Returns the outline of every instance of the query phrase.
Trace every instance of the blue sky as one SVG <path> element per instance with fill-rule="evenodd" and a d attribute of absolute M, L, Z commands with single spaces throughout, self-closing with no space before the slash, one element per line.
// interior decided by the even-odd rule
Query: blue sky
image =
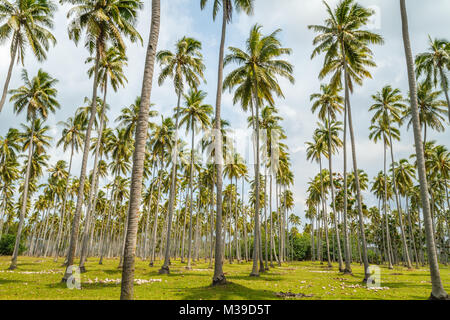
<path fill-rule="evenodd" d="M 322 24 L 326 13 L 322 2 L 317 0 L 255 0 L 255 13 L 250 17 L 237 14 L 228 29 L 227 46 L 243 47 L 251 26 L 257 23 L 262 24 L 264 33 L 269 33 L 280 27 L 283 31 L 280 35 L 283 45 L 293 49 L 293 54 L 287 58 L 295 67 L 295 86 L 282 79 L 281 83 L 286 99 L 277 101 L 276 105 L 284 119 L 283 124 L 288 137 L 287 142 L 290 149 L 295 181 L 293 188 L 296 206 L 294 212 L 303 217 L 306 186 L 309 178 L 318 172 L 317 166 L 306 161 L 305 142 L 310 141 L 318 118 L 310 112 L 309 96 L 319 90 L 320 82 L 317 78 L 322 62 L 322 56 L 310 61 L 314 33 L 306 28 L 308 24 Z M 368 173 L 371 179 L 382 167 L 382 146 L 375 144 L 368 139 L 371 114 L 367 111 L 372 102 L 370 96 L 387 84 L 400 88 L 407 95 L 407 82 L 401 33 L 401 25 L 398 1 L 386 0 L 360 0 L 363 6 L 376 6 L 379 10 L 380 26 L 375 30 L 385 38 L 385 45 L 373 48 L 377 68 L 372 69 L 373 79 L 366 80 L 363 87 L 357 88 L 352 97 L 353 116 L 357 141 L 358 165 Z M 60 6 L 55 16 L 55 34 L 58 44 L 49 51 L 48 60 L 40 64 L 27 52 L 25 67 L 32 76 L 41 67 L 59 80 L 58 86 L 61 109 L 48 120 L 54 139 L 59 139 L 61 130 L 56 124 L 70 116 L 82 105 L 85 96 L 91 96 L 91 81 L 86 74 L 87 67 L 84 62 L 88 54 L 82 45 L 77 46 L 68 39 L 66 14 L 69 6 Z M 207 102 L 214 106 L 217 78 L 218 50 L 220 31 L 220 21 L 212 22 L 211 4 L 204 11 L 200 11 L 199 0 L 171 0 L 162 2 L 161 34 L 158 49 L 172 49 L 175 41 L 186 35 L 200 40 L 203 44 L 207 83 L 201 87 L 208 93 Z M 450 38 L 449 27 L 450 2 L 446 0 L 420 1 L 409 0 L 408 4 L 410 28 L 414 54 L 426 50 L 428 33 L 433 37 Z M 138 28 L 145 44 L 128 44 L 129 67 L 125 70 L 129 81 L 127 87 L 109 95 L 108 102 L 112 108 L 108 116 L 111 121 L 116 118 L 123 107 L 130 105 L 140 93 L 146 44 L 148 37 L 150 18 L 150 0 L 146 0 L 139 18 Z M 152 92 L 152 103 L 156 103 L 156 109 L 166 116 L 170 115 L 176 102 L 176 98 L 170 82 L 160 87 L 155 82 Z M 233 129 L 246 129 L 246 119 L 248 115 L 232 104 L 232 95 L 226 92 L 223 99 L 223 117 L 231 123 Z M 0 135 L 4 134 L 10 126 L 18 127 L 25 119 L 24 115 L 15 116 L 12 111 L 12 107 L 8 102 L 0 116 Z M 394 146 L 397 159 L 406 158 L 414 152 L 412 132 L 402 128 L 402 141 Z M 0 81 L 2 86 L 9 62 L 9 45 L 3 44 L 0 48 Z M 69 156 L 60 149 L 50 150 L 52 164 L 62 158 L 68 160 Z M 449 133 L 433 133 L 428 137 L 448 146 Z M 20 84 L 20 65 L 16 65 L 10 88 L 17 88 Z M 335 170 L 341 170 L 342 162 L 340 154 L 336 159 Z M 78 174 L 80 167 L 79 161 L 75 161 L 73 173 Z M 376 204 L 372 198 L 365 194 L 369 205 Z M 334 6 L 338 1 L 329 0 L 330 5 Z M 225 75 L 232 69 L 226 68 Z M 81 161 L 81 154 L 76 159 Z"/>

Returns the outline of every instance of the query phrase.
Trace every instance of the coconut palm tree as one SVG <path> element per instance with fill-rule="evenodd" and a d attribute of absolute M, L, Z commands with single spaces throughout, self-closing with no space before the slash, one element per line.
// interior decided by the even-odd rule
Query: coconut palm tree
<path fill-rule="evenodd" d="M 409 34 L 409 27 L 406 4 L 406 0 L 400 0 L 400 5 L 402 25 L 402 31 L 407 69 L 410 93 L 411 113 L 413 127 L 417 161 L 417 167 L 420 185 L 420 191 L 425 228 L 427 244 L 428 255 L 432 285 L 432 292 L 430 298 L 435 299 L 448 299 L 448 295 L 443 287 L 440 275 L 432 224 L 431 217 L 428 193 L 428 187 L 423 146 L 420 132 L 421 128 L 419 114 L 418 98 L 414 67 L 414 62 Z"/>
<path fill-rule="evenodd" d="M 432 83 L 436 89 L 438 84 L 439 83 L 441 88 L 445 95 L 448 109 L 448 116 L 450 122 L 450 113 L 449 84 L 449 80 L 446 73 L 450 70 L 450 42 L 445 39 L 433 39 L 429 35 L 429 42 L 430 46 L 427 52 L 417 55 L 415 59 L 416 71 L 417 78 L 423 75 L 426 77 L 425 81 L 430 87 Z"/>
<path fill-rule="evenodd" d="M 393 146 L 393 139 L 400 141 L 400 132 L 395 126 L 395 124 L 401 124 L 401 112 L 406 109 L 406 105 L 402 103 L 403 99 L 399 89 L 394 89 L 390 86 L 385 86 L 382 90 L 371 97 L 375 102 L 369 109 L 369 111 L 375 111 L 375 114 L 372 119 L 372 123 L 378 122 L 380 123 L 379 128 L 374 127 L 376 136 L 384 135 L 384 151 L 388 145 L 389 146 L 391 155 L 391 171 L 394 176 L 395 166 Z M 398 189 L 396 179 L 392 177 L 394 191 L 397 210 L 399 213 L 399 218 L 402 240 L 404 248 L 404 261 L 407 267 L 411 269 L 412 267 L 407 247 L 406 238 L 401 209 L 401 203 L 399 199 Z M 389 143 L 385 143 L 387 139 Z"/>
<path fill-rule="evenodd" d="M 322 168 L 322 155 L 328 157 L 328 150 L 327 145 L 324 139 L 320 139 L 317 130 L 313 137 L 313 142 L 306 142 L 307 148 L 306 152 L 307 156 L 307 160 L 318 162 L 320 171 L 319 175 L 320 187 L 320 197 L 322 204 L 322 212 L 325 232 L 327 253 L 327 259 L 328 267 L 332 266 L 331 262 L 330 253 L 328 231 L 328 220 L 326 200 L 324 186 L 324 171 Z"/>
<path fill-rule="evenodd" d="M 62 145 L 64 153 L 70 146 L 70 157 L 68 171 L 67 181 L 64 192 L 63 197 L 63 202 L 62 206 L 60 222 L 57 236 L 56 240 L 56 244 L 54 252 L 54 257 L 56 261 L 59 253 L 60 240 L 61 240 L 63 224 L 65 217 L 66 205 L 67 195 L 68 197 L 69 182 L 71 174 L 73 156 L 75 151 L 78 152 L 82 145 L 85 136 L 84 131 L 86 130 L 87 122 L 83 117 L 69 117 L 66 122 L 62 121 L 57 123 L 63 127 L 61 139 L 57 142 L 56 146 L 59 147 Z"/>
<path fill-rule="evenodd" d="M 11 39 L 10 49 L 11 59 L 0 102 L 0 113 L 6 100 L 6 98 L 15 60 L 24 64 L 25 50 L 29 47 L 38 61 L 44 61 L 47 57 L 47 52 L 51 44 L 56 45 L 56 40 L 50 30 L 53 26 L 53 17 L 57 7 L 51 0 L 17 0 L 10 2 L 6 0 L 0 1 L 0 43 L 5 41 Z"/>
<path fill-rule="evenodd" d="M 114 91 L 118 90 L 119 86 L 123 86 L 127 80 L 123 72 L 123 68 L 127 65 L 127 59 L 124 53 L 115 47 L 111 47 L 105 52 L 100 61 L 98 68 L 98 80 L 103 92 L 103 99 L 101 102 L 100 123 L 97 128 L 98 132 L 96 136 L 101 137 L 107 120 L 105 117 L 106 110 L 108 106 L 106 102 L 108 85 L 110 84 Z M 92 176 L 92 182 L 93 186 L 90 190 L 86 216 L 86 223 L 83 235 L 80 259 L 80 272 L 86 272 L 84 265 L 87 257 L 87 247 L 90 234 L 91 212 L 96 206 L 96 197 L 98 189 L 98 181 L 99 177 L 98 172 L 99 155 L 101 146 L 101 139 L 97 139 L 95 146 L 94 164 Z M 86 62 L 94 62 L 94 65 L 88 70 L 88 74 L 91 78 L 95 73 L 95 61 L 91 56 Z M 129 140 L 133 140 L 132 136 L 129 136 Z"/>
<path fill-rule="evenodd" d="M 168 50 L 158 51 L 157 59 L 162 69 L 158 79 L 159 86 L 163 84 L 167 77 L 172 77 L 175 91 L 177 98 L 177 105 L 175 113 L 175 126 L 176 130 L 175 139 L 175 144 L 172 150 L 172 159 L 171 181 L 169 195 L 168 232 L 165 257 L 163 265 L 160 270 L 160 273 L 165 274 L 169 272 L 170 235 L 175 199 L 175 186 L 178 152 L 177 146 L 178 138 L 179 118 L 181 98 L 184 93 L 185 83 L 191 88 L 196 89 L 204 78 L 203 73 L 205 69 L 201 52 L 202 46 L 200 41 L 188 37 L 184 37 L 175 44 L 176 50 L 174 53 Z"/>
<path fill-rule="evenodd" d="M 13 270 L 17 268 L 17 262 L 19 246 L 22 233 L 29 195 L 29 191 L 33 192 L 36 189 L 32 185 L 36 178 L 40 177 L 42 174 L 42 167 L 45 163 L 48 157 L 49 156 L 44 155 L 45 149 L 50 146 L 51 137 L 46 134 L 51 128 L 48 126 L 44 126 L 44 120 L 39 118 L 30 123 L 29 127 L 22 125 L 24 132 L 21 134 L 23 143 L 23 151 L 28 150 L 28 158 L 24 164 L 24 170 L 25 177 L 23 185 L 21 189 L 22 193 L 20 198 L 21 202 L 20 208 L 19 223 L 17 232 L 15 245 L 9 269 Z M 50 110 L 56 106 L 54 106 L 47 106 Z M 15 104 L 15 109 L 18 110 Z M 11 97 L 14 98 L 15 94 Z"/>
<path fill-rule="evenodd" d="M 142 184 L 144 172 L 146 145 L 148 134 L 150 110 L 151 105 L 150 101 L 153 81 L 154 69 L 160 30 L 160 0 L 152 0 L 152 15 L 144 69 L 143 81 L 139 103 L 139 108 L 138 117 L 135 126 L 135 141 L 129 205 L 128 209 L 127 218 L 128 227 L 125 240 L 121 289 L 121 300 L 132 300 L 134 289 L 134 275 L 135 255 L 138 226 L 138 211 L 141 203 L 142 191 Z M 134 118 L 128 124 L 127 132 L 133 131 Z"/>
<path fill-rule="evenodd" d="M 441 132 L 445 131 L 445 127 L 443 123 L 445 122 L 445 109 L 443 108 L 445 105 L 445 101 L 439 99 L 439 96 L 443 93 L 440 91 L 433 91 L 432 87 L 425 82 L 423 82 L 418 84 L 417 91 L 417 98 L 419 110 L 419 118 L 420 124 L 423 129 L 423 142 L 425 146 L 427 142 L 427 134 L 428 128 Z M 409 129 L 413 123 L 412 106 L 404 110 L 403 120 L 408 120 L 407 128 Z"/>
<path fill-rule="evenodd" d="M 274 107 L 274 94 L 279 97 L 284 97 L 277 78 L 282 77 L 294 84 L 293 71 L 293 66 L 287 61 L 279 59 L 281 56 L 291 54 L 291 49 L 282 47 L 278 34 L 282 31 L 279 29 L 266 36 L 262 34 L 260 25 L 254 25 L 250 31 L 250 33 L 245 51 L 235 47 L 229 47 L 231 53 L 225 57 L 224 64 L 236 63 L 239 67 L 231 72 L 224 81 L 224 88 L 231 90 L 236 87 L 234 98 L 234 103 L 240 102 L 244 112 L 250 107 L 252 114 L 255 119 L 253 126 L 256 141 L 254 149 L 255 155 L 255 198 L 259 199 L 260 186 L 259 182 L 260 160 L 260 107 L 264 100 L 270 105 Z M 260 212 L 259 201 L 255 201 L 255 246 L 253 263 L 252 276 L 259 276 L 257 263 L 258 259 L 258 254 L 260 246 L 259 239 L 260 226 L 259 219 Z"/>
<path fill-rule="evenodd" d="M 15 113 L 21 113 L 25 110 L 27 120 L 30 121 L 30 127 L 29 140 L 24 146 L 24 150 L 28 149 L 28 164 L 26 170 L 19 220 L 19 225 L 17 233 L 15 247 L 10 267 L 11 271 L 17 267 L 17 257 L 20 241 L 26 210 L 28 198 L 28 192 L 31 170 L 32 158 L 35 152 L 41 155 L 45 144 L 35 140 L 35 132 L 43 136 L 48 127 L 42 127 L 42 122 L 46 120 L 50 112 L 54 113 L 57 108 L 59 108 L 59 104 L 56 99 L 57 91 L 55 87 L 57 80 L 52 77 L 40 68 L 35 78 L 30 79 L 26 70 L 22 70 L 22 78 L 24 85 L 11 91 L 11 95 L 10 101 L 14 102 L 14 109 Z"/>
<path fill-rule="evenodd" d="M 71 266 L 74 261 L 78 235 L 79 231 L 79 223 L 84 196 L 84 189 L 91 139 L 91 133 L 96 113 L 96 106 L 99 83 L 99 72 L 101 59 L 106 55 L 108 41 L 116 47 L 123 53 L 126 48 L 124 41 L 124 36 L 128 37 L 131 41 L 142 40 L 135 27 L 137 19 L 137 11 L 142 8 L 142 3 L 137 0 L 130 1 L 126 0 L 61 0 L 63 4 L 72 4 L 73 6 L 68 12 L 67 17 L 72 19 L 69 23 L 68 32 L 69 38 L 78 44 L 83 33 L 85 34 L 85 39 L 84 44 L 90 54 L 95 54 L 95 62 L 93 82 L 93 88 L 88 126 L 87 127 L 79 180 L 80 182 L 77 198 L 76 209 L 72 225 L 72 229 L 70 239 L 70 246 L 67 255 L 67 267 Z M 71 275 L 66 270 L 61 282 L 66 282 Z"/>
<path fill-rule="evenodd" d="M 364 231 L 362 206 L 361 191 L 359 180 L 355 143 L 355 137 L 353 127 L 350 100 L 350 92 L 352 88 L 350 79 L 353 78 L 357 83 L 362 81 L 365 77 L 370 77 L 370 73 L 361 67 L 365 65 L 375 65 L 370 60 L 372 53 L 368 47 L 369 44 L 383 44 L 383 38 L 377 34 L 363 29 L 375 11 L 363 7 L 353 0 L 341 0 L 334 10 L 324 1 L 328 15 L 324 25 L 311 25 L 307 27 L 320 34 L 314 39 L 313 43 L 316 47 L 313 52 L 312 58 L 319 54 L 325 52 L 324 70 L 321 73 L 321 77 L 337 70 L 332 79 L 333 86 L 338 87 L 342 84 L 341 78 L 343 75 L 344 81 L 346 118 L 348 115 L 348 123 L 350 134 L 352 149 L 353 172 L 356 172 L 355 179 L 356 184 L 359 221 L 360 231 L 362 239 L 362 247 L 365 272 L 364 283 L 370 275 L 368 271 L 369 265 L 367 255 L 367 249 Z M 342 64 L 342 68 L 338 67 Z"/>
<path fill-rule="evenodd" d="M 342 142 L 338 136 L 340 129 L 340 123 L 334 123 L 334 130 L 331 129 L 332 121 L 335 121 L 337 117 L 337 113 L 341 113 L 343 109 L 343 98 L 338 94 L 338 90 L 328 85 L 321 85 L 321 93 L 311 95 L 310 100 L 314 102 L 312 108 L 312 113 L 319 109 L 319 118 L 325 122 L 326 126 L 325 130 L 319 129 L 318 134 L 327 139 L 326 144 L 328 147 L 328 156 L 331 192 L 332 198 L 332 204 L 336 236 L 337 236 L 339 270 L 347 274 L 351 274 L 351 267 L 347 243 L 348 243 L 347 230 L 344 230 L 344 245 L 346 261 L 345 269 L 343 266 L 342 255 L 340 245 L 340 239 L 337 221 L 336 220 L 337 214 L 335 204 L 335 195 L 333 179 L 332 158 L 333 153 L 342 145 Z"/>
<path fill-rule="evenodd" d="M 221 110 L 223 83 L 224 53 L 227 30 L 227 25 L 232 21 L 234 10 L 242 11 L 249 15 L 253 13 L 254 5 L 254 0 L 213 0 L 213 20 L 215 20 L 221 6 L 222 8 L 222 17 L 221 40 L 219 49 L 218 72 L 218 77 L 216 99 L 215 108 L 214 127 L 216 138 L 214 142 L 216 145 L 214 149 L 218 151 L 215 153 L 216 175 L 216 234 L 215 257 L 215 262 L 213 280 L 213 285 L 219 285 L 227 283 L 223 270 L 223 265 L 221 252 L 223 251 L 221 239 L 217 235 L 222 234 L 222 184 L 223 156 L 222 149 L 223 142 L 221 138 Z M 208 1 L 209 0 L 200 0 L 200 6 L 203 11 Z"/>
<path fill-rule="evenodd" d="M 194 164 L 194 157 L 195 153 L 194 144 L 194 140 L 195 134 L 201 130 L 205 130 L 211 126 L 210 117 L 213 111 L 212 106 L 208 105 L 203 102 L 206 97 L 206 93 L 200 90 L 191 90 L 188 93 L 184 95 L 185 101 L 185 107 L 183 107 L 178 111 L 182 117 L 179 125 L 181 126 L 186 125 L 186 133 L 191 132 L 191 140 L 190 173 L 189 187 L 190 193 L 189 225 L 188 253 L 186 269 L 191 269 L 191 256 L 192 234 L 192 224 L 193 202 L 193 186 Z"/>

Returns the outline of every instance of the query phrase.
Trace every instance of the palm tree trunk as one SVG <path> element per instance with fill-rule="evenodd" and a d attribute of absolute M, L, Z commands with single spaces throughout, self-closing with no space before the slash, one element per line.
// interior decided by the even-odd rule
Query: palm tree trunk
<path fill-rule="evenodd" d="M 11 77 L 16 55 L 17 54 L 18 44 L 18 38 L 15 32 L 13 36 L 13 41 L 11 53 L 11 58 L 9 67 L 3 90 L 2 96 L 0 102 L 0 114 L 6 101 L 6 98 Z"/>
<path fill-rule="evenodd" d="M 124 258 L 121 287 L 121 300 L 133 300 L 133 294 L 134 271 L 136 239 L 138 219 L 137 214 L 140 205 L 145 153 L 145 148 L 147 140 L 148 128 L 148 117 L 149 113 L 152 83 L 160 26 L 160 0 L 152 0 L 152 11 L 151 26 L 144 70 L 143 82 L 141 94 L 141 104 L 139 112 L 138 122 L 136 128 L 135 149 L 133 159 L 133 165 L 131 181 L 129 206 L 128 211 L 128 228 L 126 236 L 126 241 L 124 253 Z"/>
<path fill-rule="evenodd" d="M 71 172 L 73 158 L 74 148 L 74 141 L 72 141 L 71 146 L 71 153 L 69 162 L 68 175 L 65 188 L 63 201 L 61 213 L 61 218 L 60 222 L 57 236 L 53 254 L 54 256 L 54 262 L 56 262 L 59 255 L 60 245 L 63 228 L 64 218 L 65 218 L 66 204 L 66 200 L 68 191 Z"/>
<path fill-rule="evenodd" d="M 160 200 L 161 196 L 161 189 L 162 179 L 163 161 L 161 158 L 160 163 L 160 170 L 158 176 L 158 187 L 156 205 L 155 210 L 155 214 L 153 222 L 152 234 L 151 241 L 151 246 L 150 259 L 149 266 L 153 266 L 154 264 L 156 247 L 157 245 L 157 231 L 158 227 L 159 205 Z"/>
<path fill-rule="evenodd" d="M 399 221 L 402 240 L 403 245 L 404 249 L 404 257 L 406 265 L 408 269 L 412 269 L 412 266 L 409 254 L 406 238 L 404 226 L 403 221 L 401 205 L 399 198 L 397 186 L 395 176 L 395 164 L 394 160 L 393 143 L 390 128 L 389 129 L 390 148 L 391 158 L 392 176 L 394 192 L 395 192 L 395 196 L 398 214 L 399 214 Z M 388 122 L 388 128 L 390 125 Z"/>
<path fill-rule="evenodd" d="M 326 200 L 324 190 L 323 171 L 322 167 L 321 156 L 319 160 L 320 170 L 321 189 L 322 207 L 322 212 L 324 224 L 326 242 L 327 254 L 327 259 L 328 267 L 332 267 L 330 256 L 329 233 L 328 235 L 328 218 L 326 204 Z"/>
<path fill-rule="evenodd" d="M 92 215 L 95 210 L 95 204 L 93 199 L 97 194 L 99 178 L 98 172 L 99 151 L 100 153 L 101 140 L 104 124 L 105 118 L 104 120 L 106 105 L 106 101 L 107 89 L 108 81 L 106 76 L 105 79 L 105 85 L 102 109 L 101 115 L 100 124 L 97 135 L 98 135 L 97 142 L 95 150 L 94 163 L 92 177 L 92 185 L 89 191 L 88 207 L 86 213 L 86 221 L 82 239 L 82 243 L 79 268 L 82 273 L 86 272 L 85 263 L 87 258 L 88 242 L 90 233 L 91 223 L 91 219 Z"/>
<path fill-rule="evenodd" d="M 186 269 L 190 270 L 191 269 L 191 262 L 192 240 L 192 224 L 193 202 L 193 185 L 194 163 L 194 127 L 193 123 L 194 119 L 191 119 L 192 126 L 191 131 L 192 129 L 191 142 L 191 149 L 190 170 L 190 178 L 189 182 L 190 196 L 190 200 L 189 221 L 189 228 L 188 245 L 188 249 L 187 264 Z"/>
<path fill-rule="evenodd" d="M 76 208 L 72 224 L 71 236 L 70 237 L 70 243 L 67 258 L 66 270 L 62 279 L 62 282 L 67 282 L 72 273 L 68 273 L 68 268 L 74 264 L 74 262 L 78 240 L 79 226 L 84 197 L 84 190 L 90 147 L 91 134 L 94 122 L 97 112 L 97 94 L 99 74 L 100 52 L 99 43 L 97 43 L 95 65 L 94 73 L 93 92 L 92 100 L 90 108 L 90 116 L 88 126 L 86 131 L 81 170 L 80 175 Z"/>
<path fill-rule="evenodd" d="M 385 223 L 387 247 L 388 267 L 389 269 L 393 269 L 392 262 L 392 251 L 391 247 L 390 234 L 388 221 L 387 202 L 387 176 L 386 169 L 387 165 L 386 164 L 387 158 L 386 153 L 387 145 L 385 139 L 384 141 L 384 173 L 383 171 L 384 177 L 384 193 L 383 206 L 385 218 Z"/>
<path fill-rule="evenodd" d="M 335 195 L 333 173 L 332 163 L 331 136 L 331 125 L 330 112 L 328 109 L 328 149 L 329 171 L 330 181 L 332 200 L 332 206 L 334 217 L 334 221 L 336 237 L 337 244 L 338 256 L 339 271 L 342 272 L 344 271 L 342 255 L 341 250 L 339 230 L 337 220 L 337 215 L 335 201 Z"/>
<path fill-rule="evenodd" d="M 367 254 L 367 247 L 365 235 L 364 230 L 364 225 L 362 209 L 362 200 L 358 169 L 356 155 L 355 137 L 353 128 L 351 108 L 349 92 L 349 89 L 347 81 L 348 74 L 347 67 L 347 63 L 344 59 L 344 76 L 346 80 L 345 96 L 346 102 L 348 119 L 348 123 L 350 134 L 352 150 L 353 170 L 354 168 L 355 183 L 356 187 L 359 222 L 361 239 L 362 253 L 362 259 L 363 257 L 365 275 L 363 281 L 366 282 L 370 276 L 369 271 L 369 266 Z M 345 51 L 342 47 L 342 52 L 346 52 Z"/>
<path fill-rule="evenodd" d="M 348 192 L 347 187 L 348 189 L 347 170 L 347 129 L 348 125 L 347 116 L 347 102 L 345 99 L 344 104 L 344 121 L 343 154 L 343 171 L 344 177 L 343 186 L 344 190 L 343 219 L 344 239 L 344 243 L 345 265 L 344 274 L 352 274 L 351 261 L 351 256 L 352 254 L 350 248 L 350 244 L 348 234 L 348 216 L 347 212 L 348 208 Z"/>
<path fill-rule="evenodd" d="M 448 118 L 450 123 L 450 100 L 448 92 L 448 81 L 443 69 L 441 65 L 439 68 L 439 71 L 443 86 L 442 85 L 442 90 L 443 90 L 445 95 L 448 109 Z M 1 111 L 1 106 L 0 108 L 0 113 Z"/>
<path fill-rule="evenodd" d="M 408 20 L 405 0 L 400 0 L 401 15 L 402 21 L 402 29 L 408 75 L 409 84 L 411 99 L 411 105 L 414 133 L 417 162 L 417 167 L 419 175 L 420 186 L 420 190 L 426 235 L 428 254 L 432 285 L 431 299 L 448 299 L 448 296 L 442 285 L 437 259 L 436 248 L 433 234 L 429 200 L 428 195 L 428 185 L 426 175 L 425 163 L 423 146 L 421 142 L 420 131 L 420 126 L 417 99 L 417 88 L 414 69 L 414 64 L 409 34 Z"/>
<path fill-rule="evenodd" d="M 177 166 L 178 152 L 177 148 L 178 138 L 179 114 L 180 103 L 181 99 L 181 92 L 182 91 L 178 92 L 178 97 L 176 117 L 176 122 L 175 126 L 176 130 L 175 139 L 175 149 L 172 155 L 172 163 L 171 182 L 169 194 L 168 220 L 167 237 L 167 241 L 166 245 L 164 261 L 163 265 L 159 271 L 160 274 L 169 274 L 170 272 L 169 266 L 170 260 L 170 238 L 172 223 L 174 207 L 176 191 L 176 180 Z"/>
<path fill-rule="evenodd" d="M 31 172 L 32 158 L 34 146 L 33 139 L 34 141 L 35 123 L 35 116 L 33 116 L 31 125 L 32 127 L 29 148 L 28 160 L 27 165 L 25 179 L 24 184 L 24 188 L 22 197 L 22 201 L 19 219 L 19 223 L 13 253 L 9 270 L 13 270 L 17 268 L 17 261 L 19 250 L 21 237 L 25 216 L 27 204 L 30 174 Z"/>
<path fill-rule="evenodd" d="M 223 272 L 222 249 L 222 241 L 221 237 L 222 229 L 222 186 L 223 180 L 222 175 L 223 165 L 222 148 L 221 125 L 221 104 L 223 84 L 224 51 L 225 46 L 226 30 L 228 13 L 227 12 L 227 6 L 223 6 L 222 10 L 223 12 L 222 30 L 219 54 L 218 79 L 215 116 L 215 162 L 217 167 L 216 178 L 217 176 L 216 185 L 217 190 L 216 195 L 216 235 L 215 258 L 215 262 L 213 280 L 212 279 L 213 285 L 224 284 L 227 282 Z"/>

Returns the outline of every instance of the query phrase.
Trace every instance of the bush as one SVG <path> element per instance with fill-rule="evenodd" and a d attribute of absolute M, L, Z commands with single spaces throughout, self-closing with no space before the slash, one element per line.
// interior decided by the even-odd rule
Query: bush
<path fill-rule="evenodd" d="M 14 250 L 16 235 L 10 234 L 6 234 L 5 236 L 4 234 L 0 240 L 0 255 L 12 255 Z M 19 255 L 24 252 L 26 248 L 23 243 L 20 243 L 19 248 Z"/>
<path fill-rule="evenodd" d="M 291 246 L 293 243 L 293 259 L 296 261 L 302 261 L 306 260 L 311 259 L 311 240 L 309 236 L 308 235 L 304 235 L 298 234 L 299 233 L 293 234 L 291 233 L 290 237 Z"/>

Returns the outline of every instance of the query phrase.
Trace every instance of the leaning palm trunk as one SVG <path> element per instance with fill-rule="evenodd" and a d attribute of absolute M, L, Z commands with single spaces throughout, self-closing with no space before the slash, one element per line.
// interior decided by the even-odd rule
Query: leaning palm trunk
<path fill-rule="evenodd" d="M 19 223 L 13 253 L 9 270 L 13 270 L 17 268 L 17 260 L 19 252 L 20 243 L 21 237 L 25 216 L 27 204 L 28 196 L 29 182 L 31 170 L 33 150 L 34 148 L 33 139 L 34 141 L 35 116 L 32 119 L 32 128 L 29 149 L 28 159 L 24 184 L 20 214 L 19 219 Z"/>
<path fill-rule="evenodd" d="M 414 64 L 409 34 L 408 20 L 405 0 L 400 0 L 402 24 L 402 29 L 405 52 L 411 100 L 411 106 L 414 134 L 417 162 L 417 167 L 419 175 L 420 187 L 420 193 L 424 218 L 424 222 L 426 235 L 428 256 L 432 285 L 431 299 L 448 299 L 448 296 L 442 284 L 437 258 L 435 242 L 433 234 L 429 200 L 428 195 L 428 185 L 426 175 L 425 163 L 423 146 L 421 141 L 419 115 L 417 96 L 417 88 L 414 69 Z"/>
<path fill-rule="evenodd" d="M 228 15 L 226 5 L 222 7 L 223 16 L 221 40 L 219 54 L 218 80 L 216 100 L 215 121 L 215 163 L 217 167 L 216 174 L 216 186 L 217 190 L 216 195 L 216 229 L 215 260 L 213 280 L 213 285 L 224 284 L 227 282 L 223 271 L 222 246 L 222 239 L 221 235 L 222 231 L 222 189 L 223 179 L 222 175 L 223 165 L 222 147 L 221 126 L 221 104 L 223 83 L 224 52 L 226 33 L 227 19 Z"/>
<path fill-rule="evenodd" d="M 167 240 L 165 251 L 164 261 L 163 265 L 159 271 L 160 274 L 169 274 L 170 254 L 170 238 L 172 223 L 174 207 L 176 192 L 176 179 L 177 167 L 178 151 L 177 147 L 178 139 L 179 112 L 181 96 L 181 91 L 178 94 L 178 99 L 176 117 L 176 122 L 175 126 L 176 130 L 175 141 L 175 147 L 174 151 L 172 155 L 172 163 L 171 182 L 169 194 L 169 206 L 168 208 L 169 212 L 168 217 Z"/>
<path fill-rule="evenodd" d="M 387 246 L 388 267 L 389 269 L 393 269 L 392 263 L 392 259 L 390 237 L 389 226 L 388 222 L 387 203 L 387 184 L 386 163 L 386 151 L 387 145 L 385 140 L 384 142 L 384 191 L 383 206 L 385 218 L 385 223 Z"/>
<path fill-rule="evenodd" d="M 99 177 L 97 172 L 98 168 L 99 152 L 100 152 L 101 140 L 104 124 L 104 117 L 106 105 L 107 85 L 107 77 L 105 80 L 105 85 L 102 110 L 99 129 L 98 130 L 98 135 L 96 147 L 95 149 L 94 164 L 92 176 L 92 186 L 90 189 L 87 211 L 86 212 L 86 222 L 83 234 L 82 241 L 82 245 L 80 257 L 80 263 L 79 267 L 81 272 L 86 272 L 85 264 L 87 257 L 89 234 L 90 236 L 91 219 L 95 206 L 96 199 L 93 199 L 97 194 L 98 185 L 99 181 Z"/>
<path fill-rule="evenodd" d="M 66 200 L 68 192 L 70 178 L 71 172 L 72 164 L 74 149 L 74 141 L 72 141 L 71 148 L 71 153 L 69 162 L 68 175 L 65 188 L 63 201 L 62 205 L 61 216 L 58 232 L 54 248 L 53 257 L 54 255 L 54 262 L 56 262 L 58 257 L 59 257 L 59 252 L 61 244 L 61 238 L 62 234 L 65 215 L 66 207 Z"/>
<path fill-rule="evenodd" d="M 12 74 L 13 67 L 15 62 L 15 58 L 17 53 L 18 45 L 18 38 L 16 34 L 14 34 L 13 37 L 13 45 L 11 51 L 11 58 L 9 67 L 3 90 L 2 96 L 0 102 L 0 114 L 6 101 L 6 98 L 10 81 Z"/>
<path fill-rule="evenodd" d="M 444 92 L 446 99 L 448 110 L 448 117 L 450 123 L 450 100 L 448 92 L 449 88 L 448 87 L 448 83 L 447 78 L 443 69 L 441 65 L 439 68 L 439 70 L 440 76 L 442 80 L 442 88 Z M 1 112 L 1 107 L 0 110 Z"/>
<path fill-rule="evenodd" d="M 97 43 L 94 74 L 93 95 L 90 110 L 90 116 L 88 126 L 86 132 L 82 163 L 79 184 L 77 199 L 77 203 L 72 225 L 69 249 L 67 255 L 66 270 L 62 279 L 62 282 L 66 282 L 72 274 L 68 272 L 69 269 L 74 263 L 78 239 L 79 226 L 84 196 L 84 190 L 90 147 L 91 134 L 97 111 L 97 94 L 99 73 L 100 51 L 99 44 Z"/>
<path fill-rule="evenodd" d="M 129 300 L 133 299 L 134 266 L 135 262 L 136 238 L 138 223 L 137 213 L 140 205 L 145 153 L 145 148 L 148 131 L 148 118 L 152 85 L 152 81 L 158 40 L 160 27 L 160 0 L 152 0 L 152 13 L 151 26 L 145 64 L 143 82 L 141 96 L 141 104 L 139 112 L 138 122 L 136 128 L 135 149 L 133 159 L 133 165 L 131 181 L 130 196 L 128 212 L 128 227 L 124 252 L 124 257 L 121 287 L 121 300 Z"/>

